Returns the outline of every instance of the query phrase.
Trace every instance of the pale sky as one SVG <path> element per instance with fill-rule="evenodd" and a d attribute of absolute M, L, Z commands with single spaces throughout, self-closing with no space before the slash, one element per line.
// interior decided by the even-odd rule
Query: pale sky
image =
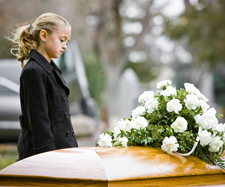
<path fill-rule="evenodd" d="M 161 51 L 161 58 L 160 56 L 161 62 L 162 62 L 166 64 L 169 63 L 174 60 L 173 53 L 174 49 L 175 50 L 175 54 L 178 59 L 182 62 L 184 63 L 188 63 L 192 61 L 192 57 L 190 53 L 187 51 L 181 46 L 175 46 L 173 41 L 170 41 L 167 37 L 163 36 L 157 36 L 155 40 L 155 44 Z M 179 15 L 185 11 L 185 7 L 184 0 L 155 0 L 153 6 L 153 11 L 155 10 L 154 9 L 158 10 L 165 16 L 176 19 Z M 153 21 L 156 26 L 154 27 L 158 30 L 161 26 L 162 22 L 162 18 L 159 17 L 161 16 L 156 16 L 153 20 Z M 192 4 L 196 4 L 197 0 L 190 0 L 191 5 Z M 161 32 L 157 31 L 156 33 L 160 33 Z M 154 31 L 154 28 L 151 30 Z M 151 33 L 154 34 L 154 32 Z"/>
<path fill-rule="evenodd" d="M 179 16 L 185 9 L 184 0 L 155 0 L 153 6 L 154 8 L 159 9 L 160 9 L 160 12 L 164 15 L 170 17 Z"/>
<path fill-rule="evenodd" d="M 166 36 L 162 36 L 160 35 L 163 30 L 163 20 L 162 16 L 158 15 L 159 16 L 155 16 L 152 20 L 154 25 L 151 31 L 151 35 L 154 36 L 149 39 L 146 40 L 146 42 L 151 41 L 153 41 L 153 45 L 162 52 L 161 53 L 160 57 L 161 61 L 162 62 L 166 64 L 172 62 L 174 59 L 174 54 L 181 62 L 186 63 L 191 62 L 192 58 L 191 54 L 186 51 L 182 46 L 175 46 L 174 42 L 169 40 Z M 165 16 L 172 18 L 177 19 L 178 16 L 185 11 L 185 7 L 184 0 L 155 0 L 149 11 L 154 14 L 154 12 L 157 13 L 158 11 Z M 126 23 L 123 28 L 124 33 L 133 33 L 138 34 L 142 31 L 142 27 L 140 23 L 136 23 L 130 22 L 132 23 Z M 140 12 L 135 5 L 134 3 L 132 7 L 129 3 L 129 5 L 125 12 L 128 17 L 136 15 L 136 16 L 140 14 Z M 146 58 L 141 53 L 137 51 L 130 54 L 130 58 L 133 62 Z M 127 37 L 124 41 L 125 46 L 129 47 L 133 46 L 135 42 L 134 38 L 130 37 Z M 190 0 L 191 5 L 192 4 L 196 4 L 197 0 Z"/>

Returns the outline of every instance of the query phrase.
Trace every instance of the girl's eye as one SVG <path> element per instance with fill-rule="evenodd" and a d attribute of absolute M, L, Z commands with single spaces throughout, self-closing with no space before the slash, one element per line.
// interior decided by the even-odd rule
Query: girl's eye
<path fill-rule="evenodd" d="M 64 42 L 64 40 L 60 39 L 61 42 Z"/>

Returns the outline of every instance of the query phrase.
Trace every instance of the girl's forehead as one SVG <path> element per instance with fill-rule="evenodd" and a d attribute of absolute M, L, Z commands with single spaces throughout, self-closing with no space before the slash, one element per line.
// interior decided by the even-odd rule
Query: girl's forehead
<path fill-rule="evenodd" d="M 70 38 L 71 34 L 71 28 L 67 26 L 59 26 L 54 32 L 55 34 L 64 36 L 68 38 Z"/>

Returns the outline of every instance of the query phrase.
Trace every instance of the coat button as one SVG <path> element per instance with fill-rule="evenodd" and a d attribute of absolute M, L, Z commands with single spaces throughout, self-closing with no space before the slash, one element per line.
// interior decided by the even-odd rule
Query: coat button
<path fill-rule="evenodd" d="M 65 114 L 65 118 L 68 118 L 69 116 L 68 112 L 65 112 L 64 116 Z"/>
<path fill-rule="evenodd" d="M 70 135 L 70 131 L 67 131 L 66 134 L 67 137 L 71 136 Z"/>
<path fill-rule="evenodd" d="M 65 118 L 67 118 L 71 116 L 71 114 L 67 112 L 65 112 L 64 116 L 65 114 Z"/>
<path fill-rule="evenodd" d="M 75 137 L 75 133 L 73 132 L 72 131 L 72 136 Z"/>
<path fill-rule="evenodd" d="M 68 100 L 68 98 L 66 94 L 63 94 L 62 97 L 63 100 Z"/>

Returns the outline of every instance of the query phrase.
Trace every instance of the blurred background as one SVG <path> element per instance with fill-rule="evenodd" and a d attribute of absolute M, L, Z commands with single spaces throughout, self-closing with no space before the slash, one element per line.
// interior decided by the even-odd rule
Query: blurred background
<path fill-rule="evenodd" d="M 71 105 L 75 131 L 79 131 L 78 136 L 78 142 L 80 146 L 93 146 L 100 133 L 108 129 L 112 129 L 121 118 L 129 117 L 134 106 L 138 105 L 137 98 L 144 90 L 151 90 L 155 91 L 157 82 L 167 79 L 173 80 L 173 84 L 177 89 L 182 88 L 185 82 L 193 83 L 209 100 L 208 104 L 213 107 L 221 114 L 225 114 L 225 99 L 224 95 L 225 85 L 225 14 L 225 0 L 93 0 L 37 0 L 33 1 L 23 0 L 0 0 L 0 85 L 5 95 L 11 95 L 6 91 L 13 89 L 6 86 L 14 83 L 18 85 L 19 80 L 20 65 L 10 53 L 10 44 L 5 37 L 17 26 L 25 23 L 30 24 L 42 13 L 49 12 L 59 14 L 68 20 L 72 27 L 72 42 L 68 46 L 68 54 L 57 61 L 60 68 L 64 70 L 64 77 L 68 83 L 73 76 L 75 82 L 71 81 L 70 87 L 72 91 L 70 97 L 75 99 Z M 13 162 L 16 156 L 16 141 L 2 140 L 0 147 L 0 169 Z M 4 68 L 13 60 L 17 77 L 11 78 L 12 64 L 7 72 Z M 8 128 L 5 117 L 0 115 L 0 120 L 4 127 L 0 131 Z M 0 97 L 0 102 L 5 102 L 8 107 L 6 96 Z M 0 104 L 0 112 L 4 113 L 5 106 Z M 74 64 L 74 72 L 70 67 L 67 62 Z M 224 117 L 219 122 L 225 123 Z M 8 162 L 10 154 L 13 158 Z M 14 92 L 19 87 L 14 86 Z M 78 94 L 80 97 L 75 98 Z M 75 89 L 74 85 L 78 85 Z M 11 101 L 15 102 L 11 97 Z"/>

